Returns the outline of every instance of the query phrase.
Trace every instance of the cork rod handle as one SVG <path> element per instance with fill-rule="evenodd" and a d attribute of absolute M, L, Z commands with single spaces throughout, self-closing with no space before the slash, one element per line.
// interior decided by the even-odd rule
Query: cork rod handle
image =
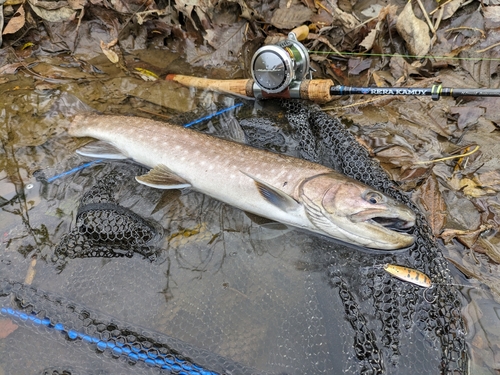
<path fill-rule="evenodd" d="M 166 80 L 174 81 L 185 86 L 216 91 L 218 92 L 229 93 L 246 96 L 253 97 L 253 89 L 252 91 L 253 80 L 249 79 L 225 80 L 219 80 L 203 78 L 174 74 L 170 74 L 166 76 Z"/>

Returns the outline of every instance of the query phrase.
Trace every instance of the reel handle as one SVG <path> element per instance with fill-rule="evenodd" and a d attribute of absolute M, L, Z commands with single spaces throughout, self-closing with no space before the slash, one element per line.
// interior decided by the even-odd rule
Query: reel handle
<path fill-rule="evenodd" d="M 292 30 L 291 29 L 291 33 L 294 33 L 298 41 L 301 41 L 306 39 L 309 33 L 309 28 L 307 25 L 304 25 L 297 27 Z"/>

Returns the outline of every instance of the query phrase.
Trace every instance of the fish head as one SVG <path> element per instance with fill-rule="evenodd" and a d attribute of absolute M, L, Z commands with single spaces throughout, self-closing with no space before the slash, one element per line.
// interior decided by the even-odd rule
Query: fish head
<path fill-rule="evenodd" d="M 325 234 L 332 237 L 361 246 L 370 248 L 388 250 L 404 248 L 414 244 L 415 237 L 409 232 L 415 223 L 415 214 L 405 205 L 370 187 L 348 177 L 330 173 L 310 177 L 301 183 L 299 194 L 300 200 L 304 206 L 307 215 L 312 224 Z"/>

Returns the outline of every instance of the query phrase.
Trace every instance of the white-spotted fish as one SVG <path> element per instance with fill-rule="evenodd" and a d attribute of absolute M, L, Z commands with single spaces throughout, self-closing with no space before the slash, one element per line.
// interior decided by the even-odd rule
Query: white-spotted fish
<path fill-rule="evenodd" d="M 413 235 L 404 232 L 414 225 L 415 215 L 409 208 L 385 195 L 363 184 L 322 165 L 229 141 L 177 126 L 138 117 L 116 116 L 77 115 L 69 128 L 69 134 L 78 137 L 92 137 L 100 140 L 77 151 L 84 156 L 117 159 L 130 158 L 152 169 L 148 173 L 136 178 L 138 182 L 155 188 L 166 189 L 190 188 L 241 209 L 292 226 L 301 228 L 363 247 L 388 250 L 409 247 L 414 241 Z"/>

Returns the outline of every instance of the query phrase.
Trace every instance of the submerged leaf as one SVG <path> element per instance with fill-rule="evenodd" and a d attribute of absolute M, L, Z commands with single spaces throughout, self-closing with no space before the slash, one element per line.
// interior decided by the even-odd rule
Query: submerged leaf
<path fill-rule="evenodd" d="M 439 189 L 439 184 L 437 179 L 434 175 L 430 175 L 422 185 L 419 190 L 420 194 L 420 201 L 426 211 L 427 218 L 432 231 L 435 236 L 438 236 L 446 222 L 446 215 L 447 209 L 446 204 Z"/>
<path fill-rule="evenodd" d="M 112 63 L 118 63 L 119 59 L 118 55 L 113 51 L 110 48 L 116 44 L 117 40 L 116 39 L 111 42 L 107 44 L 105 43 L 101 40 L 100 43 L 101 50 Z"/>
<path fill-rule="evenodd" d="M 19 327 L 10 320 L 12 319 L 1 319 L 0 322 L 0 339 L 6 338 L 7 337 Z"/>
<path fill-rule="evenodd" d="M 493 226 L 489 224 L 482 224 L 478 229 L 474 230 L 464 230 L 448 229 L 444 230 L 440 236 L 446 243 L 450 242 L 454 238 L 455 238 L 464 245 L 471 249 L 478 239 L 479 235 L 484 232 L 491 229 Z"/>

